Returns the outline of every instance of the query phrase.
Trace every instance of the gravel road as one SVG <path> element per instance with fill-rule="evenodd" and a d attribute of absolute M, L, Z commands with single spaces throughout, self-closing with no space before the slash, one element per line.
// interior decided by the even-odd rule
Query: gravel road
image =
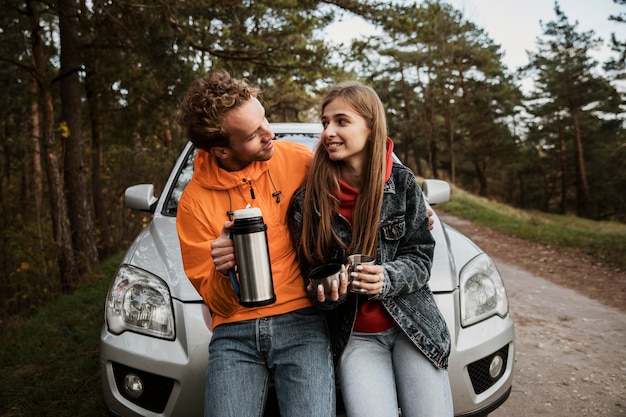
<path fill-rule="evenodd" d="M 626 314 L 601 304 L 584 296 L 505 263 L 494 258 L 505 280 L 510 308 L 516 324 L 516 358 L 512 393 L 507 402 L 489 416 L 494 417 L 523 417 L 549 415 L 554 417 L 587 416 L 626 416 Z"/>
<path fill-rule="evenodd" d="M 583 257 L 503 234 L 444 213 L 438 212 L 442 220 L 461 231 L 481 246 L 495 261 L 505 281 L 510 309 L 516 324 L 516 358 L 512 393 L 507 401 L 489 417 L 578 416 L 626 416 L 626 272 L 599 263 L 593 259 Z"/>

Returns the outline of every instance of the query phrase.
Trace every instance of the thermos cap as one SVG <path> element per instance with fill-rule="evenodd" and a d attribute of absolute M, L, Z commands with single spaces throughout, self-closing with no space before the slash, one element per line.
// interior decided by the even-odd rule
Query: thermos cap
<path fill-rule="evenodd" d="M 234 212 L 234 220 L 241 219 L 257 218 L 262 216 L 262 213 L 260 208 L 252 207 L 251 207 L 243 209 L 237 210 Z"/>

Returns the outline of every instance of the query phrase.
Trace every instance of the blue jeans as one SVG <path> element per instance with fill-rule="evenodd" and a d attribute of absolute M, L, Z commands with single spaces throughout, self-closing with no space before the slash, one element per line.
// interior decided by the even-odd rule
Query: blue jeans
<path fill-rule="evenodd" d="M 338 365 L 338 371 L 347 417 L 398 417 L 398 407 L 402 412 L 402 417 L 453 417 L 453 405 L 447 370 L 438 369 L 428 360 L 397 326 L 382 333 L 352 333 Z"/>
<path fill-rule="evenodd" d="M 207 370 L 205 398 L 205 417 L 259 417 L 263 415 L 268 389 L 273 375 L 281 415 L 287 417 L 309 416 L 318 417 L 331 417 L 336 415 L 335 383 L 332 356 L 327 326 L 322 313 L 311 308 L 276 316 L 220 325 L 215 330 L 209 345 L 209 362 Z"/>

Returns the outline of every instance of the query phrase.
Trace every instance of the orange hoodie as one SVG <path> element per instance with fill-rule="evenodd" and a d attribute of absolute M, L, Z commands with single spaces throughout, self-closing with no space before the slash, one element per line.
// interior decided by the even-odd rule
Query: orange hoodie
<path fill-rule="evenodd" d="M 287 225 L 287 212 L 291 198 L 304 179 L 312 158 L 312 153 L 308 147 L 296 143 L 275 141 L 275 153 L 269 161 L 253 162 L 241 171 L 229 172 L 218 167 L 216 158 L 204 151 L 199 150 L 194 163 L 194 173 L 180 200 L 177 213 L 177 227 L 185 272 L 211 311 L 214 328 L 221 324 L 281 314 L 313 305 L 308 297 L 295 252 L 291 242 Z M 241 306 L 228 277 L 216 271 L 211 254 L 211 243 L 220 236 L 225 222 L 229 220 L 227 212 L 245 208 L 248 204 L 261 209 L 264 222 L 267 226 L 268 241 L 276 302 L 266 306 L 250 308 Z M 272 194 L 280 190 L 280 201 Z"/>

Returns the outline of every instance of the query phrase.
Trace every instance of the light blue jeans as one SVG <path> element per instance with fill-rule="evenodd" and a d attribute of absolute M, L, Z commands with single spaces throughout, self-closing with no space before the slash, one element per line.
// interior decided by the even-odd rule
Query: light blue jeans
<path fill-rule="evenodd" d="M 204 417 L 259 417 L 263 415 L 268 389 L 273 375 L 281 415 L 287 417 L 309 416 L 316 417 L 331 417 L 336 415 L 335 383 L 332 356 L 327 327 L 323 315 L 313 308 L 281 315 L 221 325 L 216 328 L 209 345 L 209 362 L 207 370 Z"/>
<path fill-rule="evenodd" d="M 401 330 L 398 326 L 381 333 L 353 333 L 341 357 L 338 367 L 338 371 L 347 417 L 398 417 L 398 407 L 402 412 L 402 417 L 453 417 L 453 405 L 447 370 L 438 369 L 426 358 Z"/>

